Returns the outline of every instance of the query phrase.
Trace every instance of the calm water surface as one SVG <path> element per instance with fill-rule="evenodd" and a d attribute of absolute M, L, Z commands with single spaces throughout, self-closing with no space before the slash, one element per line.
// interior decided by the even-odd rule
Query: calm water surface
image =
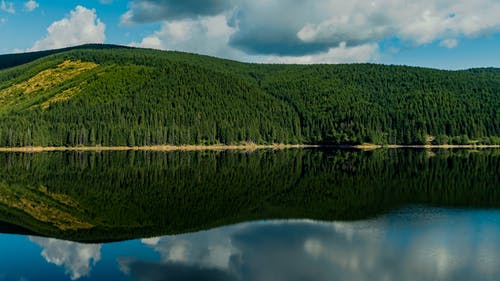
<path fill-rule="evenodd" d="M 295 150 L 291 151 L 158 153 L 146 152 L 0 154 L 0 265 L 0 280 L 303 280 L 497 280 L 500 275 L 500 154 L 498 150 L 456 151 L 383 150 L 370 152 L 339 150 Z"/>

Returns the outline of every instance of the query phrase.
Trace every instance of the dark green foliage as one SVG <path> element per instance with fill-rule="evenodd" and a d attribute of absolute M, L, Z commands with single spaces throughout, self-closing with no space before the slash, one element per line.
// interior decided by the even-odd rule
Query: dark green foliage
<path fill-rule="evenodd" d="M 123 239 L 171 234 L 192 231 L 251 220 L 287 218 L 304 218 L 322 220 L 348 220 L 369 218 L 406 204 L 423 204 L 454 207 L 500 208 L 500 192 L 498 188 L 499 154 L 494 150 L 483 150 L 478 152 L 460 151 L 379 150 L 371 152 L 343 150 L 307 150 L 273 151 L 269 150 L 251 153 L 235 152 L 97 152 L 87 153 L 69 152 L 25 154 L 19 153 L 0 153 L 0 186 L 7 186 L 11 192 L 37 194 L 37 189 L 44 185 L 51 194 L 65 195 L 78 202 L 80 209 L 71 208 L 51 199 L 49 206 L 59 209 L 95 226 L 91 230 L 61 231 L 49 223 L 38 221 L 23 211 L 0 204 L 0 220 L 19 225 L 41 234 L 63 238 L 89 241 Z"/>
<path fill-rule="evenodd" d="M 249 64 L 184 53 L 101 46 L 97 45 L 66 50 L 17 67 L 0 71 L 0 90 L 28 79 L 42 70 L 55 67 L 64 60 L 78 60 L 94 62 L 101 65 L 43 93 L 27 97 L 21 102 L 7 108 L 0 107 L 0 146 L 74 146 L 83 145 L 124 146 L 174 144 L 237 144 L 242 142 L 269 143 L 299 143 L 356 144 L 367 142 L 381 144 L 423 144 L 431 142 L 457 144 L 498 144 L 500 133 L 500 72 L 496 69 L 476 69 L 461 71 L 443 71 L 419 68 L 365 64 L 351 65 L 267 65 Z M 51 97 L 84 82 L 86 86 L 75 96 L 68 100 L 54 103 L 44 111 L 40 105 Z"/>
<path fill-rule="evenodd" d="M 50 55 L 64 52 L 77 49 L 105 49 L 124 48 L 128 47 L 113 45 L 89 44 L 86 45 L 52 50 L 41 51 L 37 52 L 23 53 L 14 54 L 0 55 L 0 70 L 25 64 Z"/>
<path fill-rule="evenodd" d="M 343 143 L 371 142 L 381 144 L 423 144 L 427 142 L 426 136 L 446 135 L 453 137 L 465 135 L 474 140 L 484 140 L 491 136 L 499 136 L 500 129 L 500 75 L 495 76 L 475 74 L 465 71 L 442 71 L 427 69 L 393 66 L 373 65 L 339 65 L 335 66 L 283 66 L 284 70 L 271 76 L 263 84 L 264 90 L 287 101 L 294 106 L 300 114 L 303 134 L 308 136 L 312 142 Z"/>

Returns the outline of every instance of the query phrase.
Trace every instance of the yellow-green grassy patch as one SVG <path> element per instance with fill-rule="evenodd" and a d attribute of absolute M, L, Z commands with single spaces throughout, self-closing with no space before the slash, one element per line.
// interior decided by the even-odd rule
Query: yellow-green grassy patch
<path fill-rule="evenodd" d="M 31 95 L 40 92 L 44 92 L 71 79 L 72 79 L 80 74 L 98 67 L 98 64 L 91 62 L 87 62 L 66 60 L 54 68 L 44 70 L 27 80 L 13 85 L 0 91 L 0 103 L 6 104 L 13 101 L 17 97 Z"/>

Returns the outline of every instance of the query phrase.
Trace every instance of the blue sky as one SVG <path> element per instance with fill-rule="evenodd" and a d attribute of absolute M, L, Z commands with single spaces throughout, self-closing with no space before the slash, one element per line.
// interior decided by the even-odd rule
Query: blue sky
<path fill-rule="evenodd" d="M 0 0 L 0 53 L 22 52 L 63 47 L 85 43 L 106 43 L 199 53 L 243 61 L 281 63 L 342 63 L 365 62 L 412 65 L 448 69 L 458 69 L 474 67 L 500 66 L 500 0 L 423 0 L 419 1 L 367 0 L 251 0 L 92 0 L 86 1 Z"/>

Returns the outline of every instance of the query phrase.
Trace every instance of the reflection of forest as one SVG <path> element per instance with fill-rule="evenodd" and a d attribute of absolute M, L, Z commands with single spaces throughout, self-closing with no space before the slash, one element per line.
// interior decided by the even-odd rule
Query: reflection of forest
<path fill-rule="evenodd" d="M 500 207 L 500 192 L 497 188 L 500 166 L 498 150 L 464 151 L 437 150 L 433 152 L 414 150 L 380 150 L 368 152 L 345 150 L 301 150 L 279 151 L 264 150 L 250 153 L 234 152 L 66 152 L 30 154 L 10 153 L 0 154 L 0 193 L 5 200 L 0 201 L 0 220 L 20 225 L 41 234 L 63 238 L 89 241 L 123 239 L 186 232 L 244 221 L 274 218 L 306 218 L 322 220 L 350 220 L 371 217 L 405 204 L 422 204 L 485 208 Z M 45 207 L 46 211 L 29 212 L 15 206 L 25 206 L 20 203 Z"/>

